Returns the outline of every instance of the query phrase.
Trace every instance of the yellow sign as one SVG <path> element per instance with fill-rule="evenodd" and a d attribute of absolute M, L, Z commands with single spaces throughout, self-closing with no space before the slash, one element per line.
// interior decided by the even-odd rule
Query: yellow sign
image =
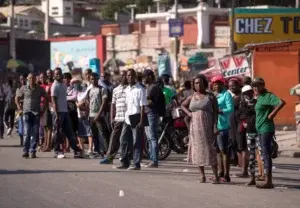
<path fill-rule="evenodd" d="M 293 40 L 300 40 L 300 9 L 296 8 L 281 8 L 259 9 L 243 9 L 239 8 L 235 10 L 235 28 L 234 39 L 238 46 L 245 45 L 251 43 L 256 43 L 276 41 Z"/>

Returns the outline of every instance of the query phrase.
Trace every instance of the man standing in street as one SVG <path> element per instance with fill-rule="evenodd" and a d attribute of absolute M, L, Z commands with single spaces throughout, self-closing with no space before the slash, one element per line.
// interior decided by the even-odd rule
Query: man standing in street
<path fill-rule="evenodd" d="M 127 78 L 129 85 L 125 90 L 126 96 L 126 103 L 125 122 L 122 131 L 120 141 L 121 139 L 121 165 L 117 167 L 119 169 L 140 170 L 141 166 L 140 164 L 142 151 L 142 143 L 143 139 L 144 129 L 145 116 L 145 107 L 147 104 L 146 93 L 145 89 L 140 86 L 140 85 L 136 83 L 136 72 L 132 69 L 127 70 Z M 129 168 L 130 160 L 129 156 L 132 151 L 133 155 L 133 166 Z"/>
<path fill-rule="evenodd" d="M 120 85 L 113 90 L 111 109 L 110 113 L 110 117 L 111 125 L 113 129 L 110 138 L 109 149 L 108 147 L 107 157 L 100 161 L 100 164 L 112 164 L 113 160 L 117 153 L 119 149 L 120 145 L 120 137 L 125 119 L 126 103 L 126 95 L 125 90 L 127 86 L 127 84 L 126 71 L 121 71 L 120 76 L 121 74 L 121 81 Z"/>
<path fill-rule="evenodd" d="M 31 72 L 28 76 L 28 85 L 23 85 L 18 92 L 15 100 L 19 111 L 22 112 L 23 110 L 24 125 L 24 141 L 23 158 L 29 158 L 29 150 L 31 154 L 31 158 L 36 158 L 36 154 L 37 140 L 39 134 L 40 118 L 41 113 L 40 102 L 41 97 L 45 97 L 45 105 L 48 105 L 49 101 L 47 94 L 43 88 L 39 86 L 36 82 L 36 78 Z M 23 109 L 20 102 L 23 98 Z"/>
<path fill-rule="evenodd" d="M 101 122 L 101 126 L 103 133 L 104 138 L 107 144 L 111 143 L 110 142 L 110 135 L 112 131 L 112 129 L 110 125 L 111 124 L 110 119 L 110 110 L 112 99 L 112 95 L 114 87 L 112 83 L 110 81 L 110 76 L 109 72 L 102 72 L 99 81 L 99 85 L 105 89 L 106 89 L 107 93 L 107 103 L 104 110 L 105 116 L 105 122 Z"/>
<path fill-rule="evenodd" d="M 0 139 L 3 139 L 4 131 L 4 117 L 5 101 L 5 91 L 3 82 L 1 80 L 0 87 Z"/>
<path fill-rule="evenodd" d="M 61 68 L 56 68 L 54 74 L 55 80 L 51 87 L 51 96 L 52 104 L 54 115 L 54 126 L 53 133 L 55 144 L 55 155 L 54 157 L 59 159 L 66 158 L 61 148 L 61 144 L 63 144 L 63 137 L 62 132 L 69 141 L 71 147 L 74 151 L 74 158 L 81 158 L 82 154 L 81 150 L 77 147 L 74 133 L 73 132 L 71 121 L 68 111 L 67 102 L 67 88 L 63 81 L 63 77 Z"/>
<path fill-rule="evenodd" d="M 159 105 L 160 104 L 158 99 L 161 97 L 164 99 L 164 97 L 160 88 L 154 83 L 155 79 L 155 76 L 153 71 L 149 70 L 145 70 L 143 73 L 143 78 L 147 88 L 147 96 L 148 106 L 146 107 L 146 111 L 149 124 L 149 126 L 145 128 L 147 136 L 149 147 L 150 157 L 151 163 L 146 166 L 150 168 L 154 168 L 158 167 L 158 136 L 157 132 L 159 121 L 159 114 L 158 109 L 164 107 Z"/>

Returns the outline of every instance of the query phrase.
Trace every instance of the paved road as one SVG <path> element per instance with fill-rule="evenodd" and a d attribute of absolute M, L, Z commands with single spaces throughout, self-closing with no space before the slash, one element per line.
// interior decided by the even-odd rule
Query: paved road
<path fill-rule="evenodd" d="M 174 153 L 167 161 L 162 162 L 159 169 L 144 169 L 139 172 L 118 171 L 111 165 L 99 165 L 97 160 L 74 159 L 70 157 L 62 160 L 52 158 L 52 153 L 40 153 L 37 159 L 21 159 L 21 148 L 14 146 L 18 144 L 18 139 L 5 139 L 0 141 L 0 208 L 33 208 L 37 207 L 48 208 L 93 208 L 97 207 L 108 208 L 151 208 L 191 208 L 195 207 L 208 208 L 220 207 L 225 208 L 257 207 L 261 208 L 265 207 L 280 208 L 286 207 L 293 208 L 299 208 L 300 200 L 300 159 L 286 158 L 279 158 L 274 165 L 274 173 L 276 188 L 272 190 L 261 190 L 244 186 L 246 180 L 233 178 L 233 184 L 213 185 L 209 183 L 203 184 L 197 183 L 198 174 L 196 169 L 182 161 L 183 157 Z M 121 189 L 124 193 L 124 197 L 118 196 Z M 233 168 L 233 172 L 237 172 L 238 168 Z M 211 174 L 210 168 L 207 174 Z"/>

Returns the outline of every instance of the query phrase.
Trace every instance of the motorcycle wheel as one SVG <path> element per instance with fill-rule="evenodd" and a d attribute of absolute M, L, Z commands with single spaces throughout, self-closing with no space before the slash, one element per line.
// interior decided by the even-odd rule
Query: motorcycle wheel
<path fill-rule="evenodd" d="M 159 145 L 159 150 L 158 148 L 159 154 L 159 160 L 165 160 L 170 154 L 172 150 L 171 147 L 170 141 L 165 137 L 164 137 Z"/>
<path fill-rule="evenodd" d="M 158 147 L 158 154 L 159 160 L 164 160 L 170 155 L 172 150 L 171 147 L 170 141 L 168 139 L 164 137 Z M 149 144 L 146 140 L 145 145 L 144 152 L 144 156 L 145 158 L 149 158 L 150 153 L 149 152 Z"/>

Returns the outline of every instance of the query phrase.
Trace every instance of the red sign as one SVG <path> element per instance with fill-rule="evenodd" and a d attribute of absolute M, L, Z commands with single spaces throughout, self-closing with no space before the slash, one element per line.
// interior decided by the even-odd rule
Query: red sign
<path fill-rule="evenodd" d="M 219 59 L 220 64 L 222 68 L 223 75 L 225 78 L 232 77 L 251 76 L 251 71 L 247 58 L 246 54 L 242 53 L 244 54 L 236 54 L 238 55 L 229 56 Z"/>

